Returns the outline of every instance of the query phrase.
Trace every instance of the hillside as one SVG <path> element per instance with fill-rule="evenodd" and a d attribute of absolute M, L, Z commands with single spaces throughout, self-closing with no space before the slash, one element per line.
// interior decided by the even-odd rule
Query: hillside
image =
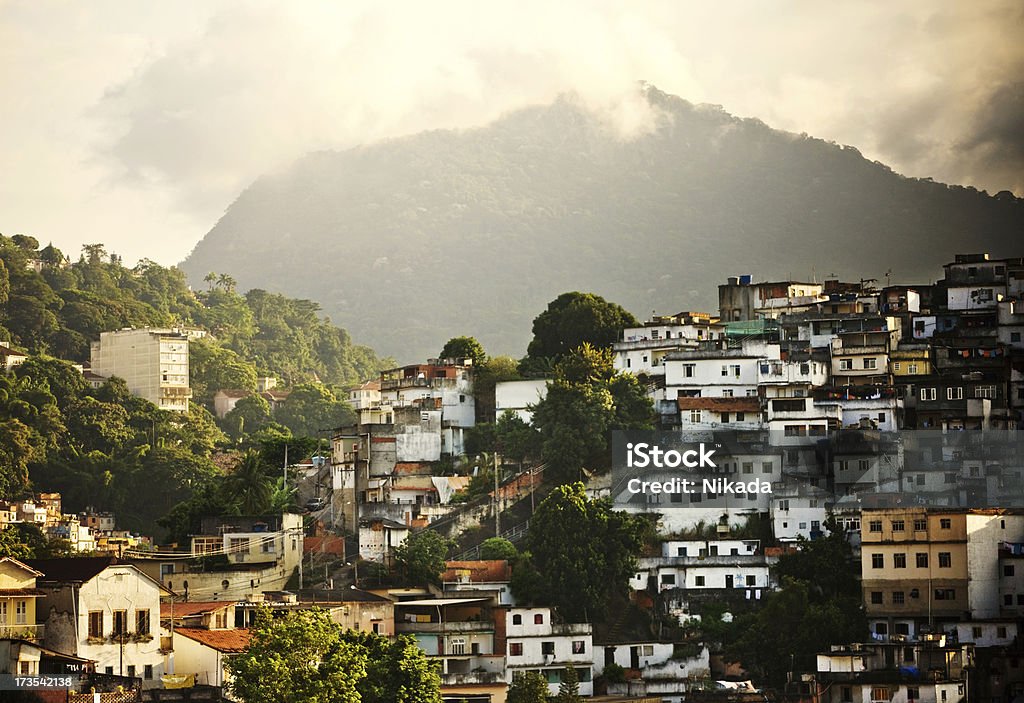
<path fill-rule="evenodd" d="M 430 132 L 340 152 L 310 153 L 285 173 L 262 177 L 242 194 L 181 266 L 195 285 L 210 271 L 230 273 L 243 288 L 258 287 L 317 300 L 334 321 L 380 352 L 410 361 L 435 354 L 452 335 L 473 334 L 493 353 L 523 353 L 533 319 L 553 297 L 567 290 L 591 290 L 645 317 L 655 305 L 661 313 L 690 309 L 716 310 L 716 287 L 728 275 L 751 272 L 757 278 L 861 275 L 866 270 L 881 279 L 891 269 L 893 283 L 931 280 L 953 252 L 983 250 L 1003 255 L 1024 224 L 1024 202 L 1007 193 L 992 197 L 977 190 L 902 177 L 882 164 L 868 161 L 855 149 L 772 129 L 756 119 L 739 119 L 714 106 L 696 105 L 647 87 L 643 95 L 658 118 L 652 131 L 624 139 L 605 121 L 567 96 L 548 106 L 520 110 L 480 129 Z"/>

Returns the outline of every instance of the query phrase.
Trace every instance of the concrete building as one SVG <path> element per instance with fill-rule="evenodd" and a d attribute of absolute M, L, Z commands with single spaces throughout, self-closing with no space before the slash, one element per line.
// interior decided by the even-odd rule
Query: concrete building
<path fill-rule="evenodd" d="M 189 336 L 184 330 L 144 328 L 100 333 L 100 340 L 91 344 L 91 371 L 105 377 L 117 376 L 123 379 L 132 393 L 151 402 L 162 410 L 186 412 L 192 394 L 189 384 Z"/>
<path fill-rule="evenodd" d="M 160 584 L 133 566 L 109 557 L 74 557 L 70 558 L 28 560 L 28 566 L 44 574 L 37 579 L 37 587 L 43 594 L 38 603 L 39 617 L 45 621 L 44 645 L 50 650 L 95 661 L 96 672 L 141 679 L 145 688 L 158 686 L 164 665 L 164 657 L 160 650 L 159 624 L 160 598 L 166 591 Z"/>
<path fill-rule="evenodd" d="M 525 671 L 537 671 L 547 679 L 550 695 L 556 695 L 565 669 L 570 665 L 575 668 L 579 678 L 579 693 L 585 696 L 593 695 L 593 648 L 592 627 L 589 623 L 569 624 L 557 624 L 552 621 L 552 612 L 550 608 L 515 608 L 508 609 L 505 615 L 505 630 L 507 650 L 505 673 L 505 681 L 511 683 L 516 672 Z"/>
<path fill-rule="evenodd" d="M 536 405 L 546 397 L 547 387 L 550 379 L 537 379 L 533 380 L 505 381 L 495 383 L 495 416 L 499 419 L 507 410 L 512 412 L 525 422 L 530 423 L 532 419 L 532 411 L 531 406 Z"/>

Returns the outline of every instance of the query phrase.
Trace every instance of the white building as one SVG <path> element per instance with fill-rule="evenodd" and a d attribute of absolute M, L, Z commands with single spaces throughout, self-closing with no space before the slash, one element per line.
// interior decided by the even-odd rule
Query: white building
<path fill-rule="evenodd" d="M 506 682 L 511 683 L 516 672 L 537 671 L 547 678 L 550 695 L 556 695 L 565 669 L 570 666 L 576 669 L 580 683 L 579 691 L 582 696 L 593 696 L 593 651 L 592 628 L 591 624 L 556 624 L 552 622 L 551 608 L 510 608 L 506 614 Z"/>
<path fill-rule="evenodd" d="M 135 395 L 144 398 L 163 410 L 187 412 L 189 399 L 193 395 L 189 386 L 189 335 L 183 330 L 143 328 L 100 333 L 100 340 L 91 344 L 91 371 L 105 377 L 117 376 L 125 380 L 129 390 Z"/>
<path fill-rule="evenodd" d="M 682 312 L 671 316 L 656 316 L 641 326 L 623 329 L 622 340 L 612 346 L 614 367 L 617 371 L 655 376 L 664 375 L 664 360 L 668 353 L 695 347 L 701 342 L 723 338 L 724 326 L 717 323 L 708 313 L 694 312 Z"/>
<path fill-rule="evenodd" d="M 506 411 L 513 411 L 523 422 L 530 423 L 532 419 L 532 407 L 546 398 L 547 386 L 550 379 L 507 381 L 495 383 L 495 418 L 500 418 Z"/>
<path fill-rule="evenodd" d="M 37 579 L 37 588 L 46 594 L 37 603 L 39 618 L 46 617 L 44 646 L 58 652 L 96 661 L 96 672 L 142 678 L 144 688 L 158 686 L 164 667 L 164 656 L 160 650 L 159 623 L 160 597 L 165 591 L 160 584 L 132 565 L 119 563 L 111 557 L 70 557 L 72 558 L 28 560 L 30 566 L 44 574 Z"/>

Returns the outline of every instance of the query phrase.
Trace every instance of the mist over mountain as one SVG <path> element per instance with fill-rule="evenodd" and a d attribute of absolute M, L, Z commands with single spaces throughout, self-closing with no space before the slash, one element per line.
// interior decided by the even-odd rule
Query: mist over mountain
<path fill-rule="evenodd" d="M 716 106 L 696 105 L 648 87 L 619 112 L 594 111 L 568 95 L 549 105 L 518 110 L 482 129 L 435 131 L 338 152 L 317 152 L 301 158 L 285 173 L 263 177 L 247 188 L 181 266 L 196 287 L 210 270 L 234 276 L 241 289 L 260 288 L 319 301 L 333 322 L 349 330 L 354 340 L 407 363 L 436 354 L 449 337 L 475 335 L 491 354 L 524 354 L 533 318 L 558 294 L 570 290 L 594 291 L 638 315 L 717 309 L 717 285 L 730 275 L 750 272 L 756 278 L 884 277 L 890 269 L 892 282 L 929 282 L 941 276 L 941 266 L 960 251 L 990 251 L 995 255 L 1020 254 L 1018 239 L 1024 228 L 1024 201 L 1006 192 L 994 196 L 969 188 L 907 178 L 863 157 L 857 149 L 772 129 L 757 119 L 738 119 Z"/>

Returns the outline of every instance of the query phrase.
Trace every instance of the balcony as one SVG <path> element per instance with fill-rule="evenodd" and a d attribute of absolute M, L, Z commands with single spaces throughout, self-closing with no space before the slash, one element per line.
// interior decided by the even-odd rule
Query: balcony
<path fill-rule="evenodd" d="M 45 626 L 34 624 L 15 624 L 13 625 L 0 625 L 0 639 L 14 639 L 37 640 L 42 640 L 44 635 Z"/>
<path fill-rule="evenodd" d="M 396 630 L 400 633 L 440 633 L 451 634 L 480 632 L 480 633 L 494 632 L 494 623 L 489 621 L 457 621 L 444 623 L 434 622 L 400 622 L 396 623 Z"/>

